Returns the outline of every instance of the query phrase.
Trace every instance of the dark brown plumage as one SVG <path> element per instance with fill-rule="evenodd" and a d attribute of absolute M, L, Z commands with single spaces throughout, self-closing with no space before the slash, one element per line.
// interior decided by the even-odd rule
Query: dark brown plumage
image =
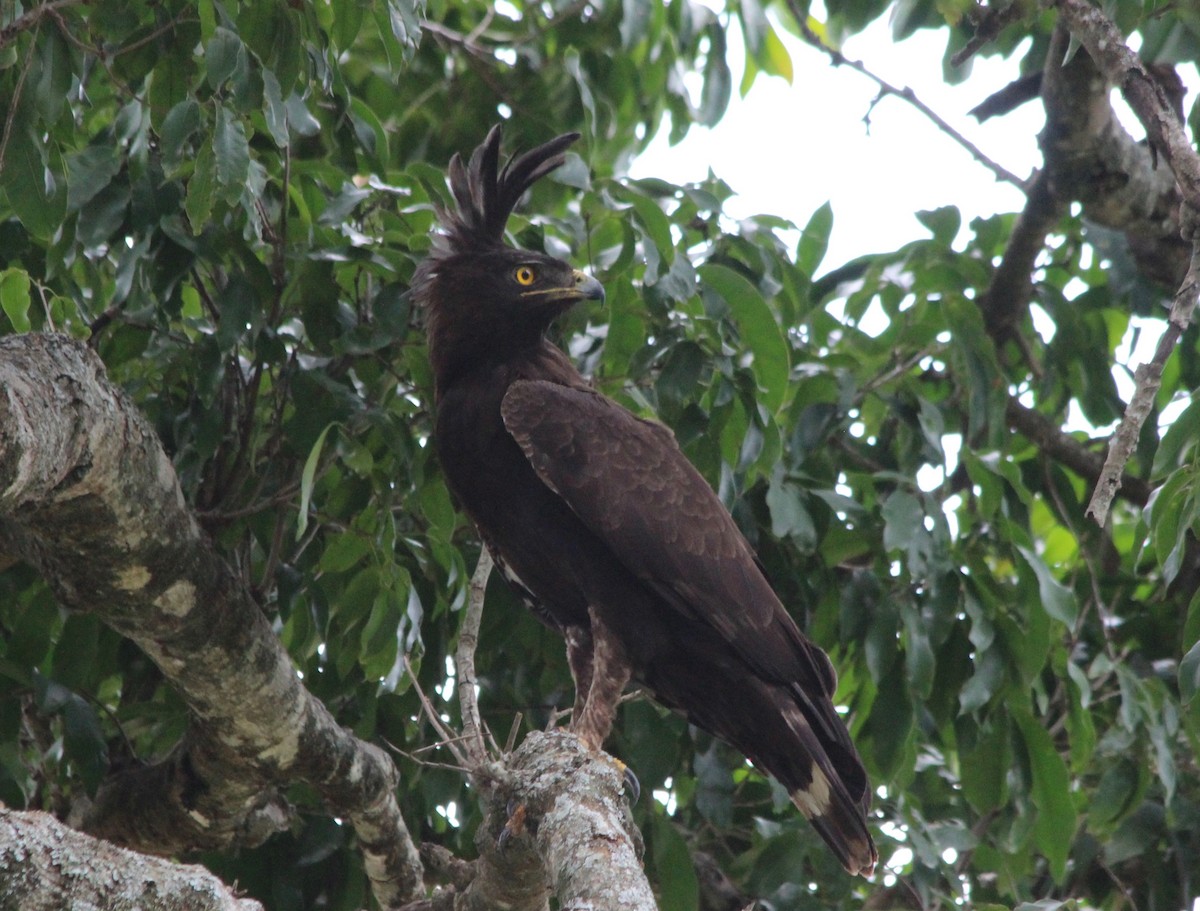
<path fill-rule="evenodd" d="M 448 482 L 514 589 L 541 619 L 564 635 L 577 690 L 572 729 L 594 750 L 610 732 L 617 699 L 631 677 L 688 720 L 728 742 L 782 782 L 849 872 L 870 873 L 877 856 L 865 825 L 869 794 L 863 766 L 832 703 L 836 675 L 826 655 L 800 632 L 764 578 L 753 552 L 714 493 L 682 454 L 668 428 L 638 418 L 591 388 L 562 352 L 543 337 L 552 320 L 580 299 L 602 299 L 601 285 L 560 260 L 507 246 L 502 233 L 512 208 L 531 183 L 560 165 L 575 134 L 562 135 L 499 168 L 500 131 L 495 127 L 465 166 L 455 155 L 448 172 L 458 211 L 440 213 L 443 230 L 430 257 L 418 269 L 413 290 L 426 309 L 437 404 L 435 446 Z"/>

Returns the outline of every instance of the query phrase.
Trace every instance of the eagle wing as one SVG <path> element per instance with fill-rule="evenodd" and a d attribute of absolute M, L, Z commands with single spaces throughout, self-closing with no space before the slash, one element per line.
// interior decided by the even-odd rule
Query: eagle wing
<path fill-rule="evenodd" d="M 557 493 L 633 574 L 681 614 L 715 629 L 742 661 L 760 677 L 783 686 L 798 684 L 809 693 L 832 697 L 837 678 L 827 656 L 803 636 L 764 577 L 750 547 L 710 486 L 681 452 L 669 428 L 639 418 L 599 393 L 538 380 L 513 382 L 501 403 L 504 423 L 543 482 Z"/>

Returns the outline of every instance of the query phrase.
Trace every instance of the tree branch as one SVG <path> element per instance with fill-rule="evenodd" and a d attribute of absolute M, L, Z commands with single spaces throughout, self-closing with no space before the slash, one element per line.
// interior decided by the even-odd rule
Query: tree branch
<path fill-rule="evenodd" d="M 1006 419 L 1009 426 L 1023 435 L 1043 453 L 1076 473 L 1094 484 L 1100 477 L 1106 461 L 1100 452 L 1086 448 L 1080 441 L 1063 432 L 1060 427 L 1048 418 L 1010 398 L 1006 405 Z M 1145 481 L 1134 476 L 1124 475 L 1121 482 L 1121 496 L 1138 506 L 1144 506 L 1148 501 L 1152 487 Z"/>
<path fill-rule="evenodd" d="M 1026 204 L 1015 223 L 1002 259 L 988 287 L 978 300 L 987 330 L 999 346 L 1026 312 L 1034 293 L 1033 274 L 1037 257 L 1045 247 L 1046 238 L 1065 210 L 1065 205 L 1051 193 L 1047 176 L 1044 171 L 1036 174 L 1029 186 Z"/>
<path fill-rule="evenodd" d="M 191 911 L 262 911 L 262 906 L 254 900 L 237 897 L 216 877 L 203 868 L 139 854 L 72 830 L 45 812 L 15 812 L 0 806 L 0 894 L 5 908 L 19 908 L 23 911 L 52 911 L 64 908 L 138 908 L 144 911 L 173 911 L 184 906 Z"/>
<path fill-rule="evenodd" d="M 1137 387 L 1111 443 L 1103 471 L 1086 511 L 1101 525 L 1106 524 L 1113 496 L 1121 484 L 1121 472 L 1133 451 L 1143 423 L 1150 412 L 1165 362 L 1190 320 L 1196 304 L 1200 266 L 1200 161 L 1160 83 L 1151 76 L 1136 54 L 1126 46 L 1118 29 L 1101 11 L 1085 0 L 1047 0 L 1047 5 L 1058 9 L 1062 22 L 1076 35 L 1107 80 L 1118 87 L 1146 130 L 1151 147 L 1164 158 L 1170 168 L 1183 201 L 1180 222 L 1185 240 L 1193 244 L 1189 267 L 1173 302 L 1169 324 L 1151 362 L 1135 371 Z"/>
<path fill-rule="evenodd" d="M 488 579 L 494 563 L 485 544 L 481 549 L 478 562 L 470 583 L 468 604 L 463 617 L 455 657 L 464 741 L 467 756 L 472 766 L 477 767 L 487 760 L 487 751 L 483 736 L 483 725 L 480 718 L 476 694 L 477 680 L 474 656 L 477 645 L 484 601 Z"/>
<path fill-rule="evenodd" d="M 65 608 L 91 612 L 144 649 L 189 704 L 195 719 L 183 741 L 164 763 L 123 774 L 102 787 L 90 820 L 96 830 L 145 850 L 169 853 L 263 839 L 287 819 L 270 787 L 303 779 L 354 826 L 377 901 L 384 908 L 397 907 L 421 889 L 421 865 L 395 801 L 396 769 L 386 754 L 340 727 L 322 704 L 303 687 L 269 623 L 237 577 L 221 559 L 186 506 L 171 464 L 147 422 L 105 376 L 101 362 L 84 345 L 62 336 L 32 334 L 0 338 L 0 554 L 18 555 L 38 569 Z"/>

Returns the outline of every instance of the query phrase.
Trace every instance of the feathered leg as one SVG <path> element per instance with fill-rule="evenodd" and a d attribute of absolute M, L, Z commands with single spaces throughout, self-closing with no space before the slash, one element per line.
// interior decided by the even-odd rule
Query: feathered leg
<path fill-rule="evenodd" d="M 594 609 L 589 609 L 592 625 L 591 636 L 590 684 L 580 706 L 579 690 L 577 690 L 576 711 L 573 715 L 572 730 L 590 751 L 599 751 L 611 731 L 617 704 L 632 674 L 632 667 L 628 657 L 617 638 L 610 633 Z"/>

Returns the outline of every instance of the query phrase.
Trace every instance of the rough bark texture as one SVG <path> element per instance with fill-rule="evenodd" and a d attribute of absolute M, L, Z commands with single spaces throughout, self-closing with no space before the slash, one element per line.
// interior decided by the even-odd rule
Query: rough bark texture
<path fill-rule="evenodd" d="M 152 911 L 259 911 L 263 908 L 257 901 L 236 897 L 221 881 L 200 866 L 180 864 L 126 850 L 66 827 L 49 814 L 38 812 L 18 812 L 0 808 L 0 908 L 36 911 L 95 908 Z"/>
<path fill-rule="evenodd" d="M 1067 65 L 1058 66 L 1068 46 L 1068 32 L 1060 27 L 1051 42 L 1041 95 L 1048 120 L 1039 139 L 1053 196 L 1061 204 L 1078 200 L 1087 219 L 1099 225 L 1124 232 L 1138 269 L 1151 280 L 1168 287 L 1177 286 L 1187 268 L 1191 245 L 1180 236 L 1180 193 L 1170 169 L 1161 165 L 1151 146 L 1132 138 L 1119 123 L 1109 100 L 1110 83 L 1087 52 L 1076 53 Z"/>
<path fill-rule="evenodd" d="M 518 749 L 500 762 L 490 762 L 474 770 L 472 777 L 481 794 L 486 817 L 475 835 L 480 856 L 466 868 L 441 858 L 435 865 L 444 871 L 453 870 L 454 888 L 409 905 L 408 911 L 493 911 L 544 911 L 553 898 L 558 909 L 589 909 L 593 911 L 652 911 L 657 905 L 641 864 L 642 842 L 622 793 L 622 775 L 616 762 L 606 755 L 588 751 L 575 734 L 557 731 L 531 734 Z"/>
<path fill-rule="evenodd" d="M 1135 374 L 1136 389 L 1121 423 L 1113 436 L 1107 459 L 1086 511 L 1101 527 L 1106 524 L 1112 500 L 1120 486 L 1122 472 L 1137 444 L 1143 423 L 1151 411 L 1166 360 L 1189 323 L 1200 292 L 1200 160 L 1187 135 L 1168 93 L 1124 42 L 1122 34 L 1103 12 L 1086 0 L 1046 0 L 1059 12 L 1061 24 L 1084 45 L 1096 69 L 1107 83 L 1117 86 L 1147 132 L 1148 146 L 1138 158 L 1153 169 L 1162 158 L 1170 172 L 1157 180 L 1171 179 L 1172 189 L 1155 197 L 1151 222 L 1164 203 L 1171 212 L 1167 235 L 1149 235 L 1153 246 L 1169 246 L 1168 237 L 1179 236 L 1180 266 L 1175 267 L 1173 284 L 1178 284 L 1167 329 L 1150 364 L 1140 365 Z M 1137 162 L 1121 161 L 1134 183 Z M 1139 177 L 1139 192 L 1151 191 Z M 1138 245 L 1131 245 L 1136 255 Z"/>
<path fill-rule="evenodd" d="M 530 808 L 532 834 L 560 909 L 623 909 L 633 911 L 657 908 L 641 864 L 641 841 L 621 792 L 622 775 L 614 761 L 602 754 L 589 753 L 574 735 L 557 732 L 531 735 L 512 758 L 511 767 L 519 777 L 517 797 Z"/>
<path fill-rule="evenodd" d="M 396 768 L 384 752 L 353 737 L 305 690 L 265 617 L 204 535 L 186 505 L 171 464 L 147 422 L 105 376 L 101 362 L 83 345 L 59 335 L 25 335 L 0 338 L 0 555 L 20 557 L 36 567 L 67 609 L 91 612 L 139 645 L 187 700 L 195 719 L 182 743 L 165 762 L 116 777 L 103 786 L 86 824 L 92 831 L 144 851 L 164 853 L 258 842 L 286 823 L 286 807 L 271 788 L 299 778 L 314 786 L 334 811 L 352 821 L 379 904 L 392 908 L 413 897 L 421 887 L 421 865 L 394 798 Z"/>

